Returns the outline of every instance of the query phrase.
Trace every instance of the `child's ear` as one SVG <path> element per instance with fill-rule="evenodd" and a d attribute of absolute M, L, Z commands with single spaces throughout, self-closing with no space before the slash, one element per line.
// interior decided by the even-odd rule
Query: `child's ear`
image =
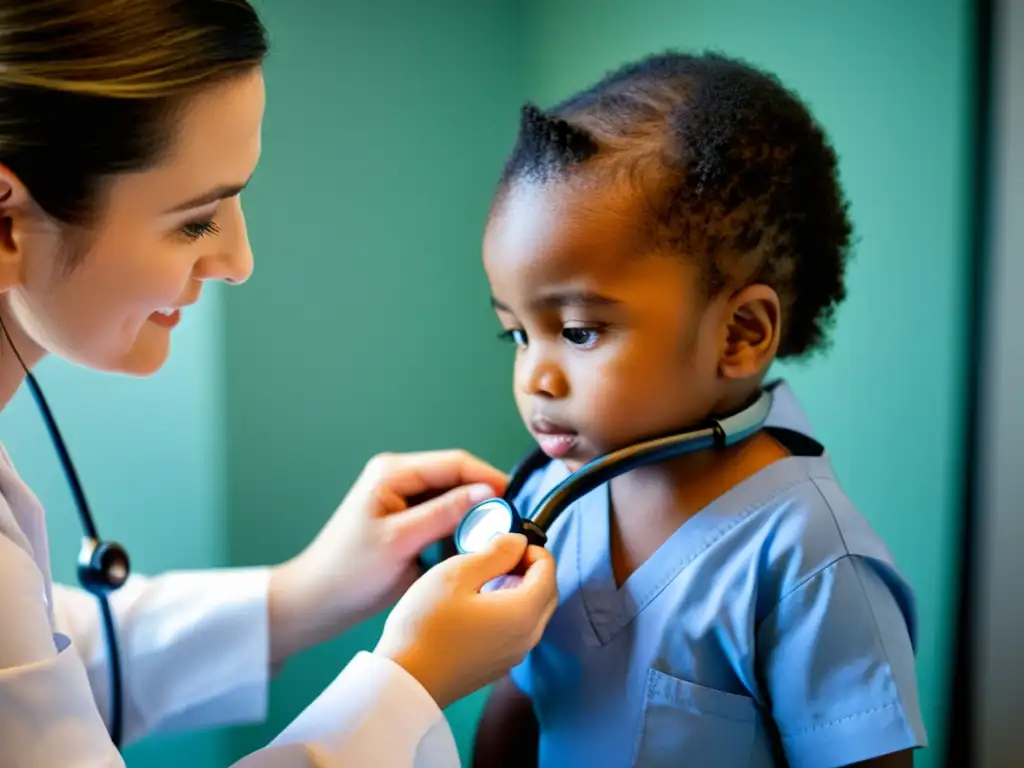
<path fill-rule="evenodd" d="M 781 311 L 778 295 L 771 287 L 761 284 L 747 286 L 729 299 L 726 315 L 725 342 L 719 365 L 720 374 L 731 379 L 742 379 L 763 375 L 773 361 L 779 345 L 781 326 Z"/>

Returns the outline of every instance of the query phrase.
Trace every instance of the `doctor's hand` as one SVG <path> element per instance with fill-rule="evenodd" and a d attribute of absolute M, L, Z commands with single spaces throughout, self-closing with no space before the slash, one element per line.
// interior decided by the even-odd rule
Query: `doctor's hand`
<path fill-rule="evenodd" d="M 343 501 L 313 542 L 302 553 L 271 570 L 269 602 L 271 661 L 276 665 L 298 652 L 332 638 L 392 605 L 420 575 L 417 559 L 422 549 L 453 532 L 464 514 L 474 504 L 502 493 L 508 480 L 502 472 L 461 450 L 414 453 L 382 454 L 369 461 Z M 408 500 L 433 495 L 431 500 L 411 505 Z"/>
<path fill-rule="evenodd" d="M 528 545 L 525 536 L 510 534 L 496 539 L 482 552 L 449 558 L 430 570 L 415 583 L 392 610 L 374 653 L 393 659 L 420 682 L 441 708 L 499 679 L 523 660 L 527 652 L 538 643 L 558 601 L 554 558 L 543 548 Z M 481 592 L 482 586 L 511 571 L 520 578 L 508 580 L 512 586 Z"/>

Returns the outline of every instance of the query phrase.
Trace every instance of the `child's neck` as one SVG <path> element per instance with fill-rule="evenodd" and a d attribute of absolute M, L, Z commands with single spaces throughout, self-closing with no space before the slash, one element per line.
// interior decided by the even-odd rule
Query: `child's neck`
<path fill-rule="evenodd" d="M 641 468 L 614 479 L 611 483 L 610 538 L 611 559 L 617 586 L 621 586 L 684 522 L 733 487 L 767 466 L 791 454 L 767 433 L 761 432 L 739 445 L 723 450 L 709 450 L 653 466 Z"/>

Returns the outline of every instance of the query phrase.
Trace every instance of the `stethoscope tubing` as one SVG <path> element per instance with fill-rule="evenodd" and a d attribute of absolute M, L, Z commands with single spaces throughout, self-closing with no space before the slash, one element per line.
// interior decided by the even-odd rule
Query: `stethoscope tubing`
<path fill-rule="evenodd" d="M 611 452 L 591 461 L 554 486 L 528 514 L 523 514 L 516 508 L 515 501 L 530 477 L 552 460 L 537 448 L 519 462 L 512 470 L 507 489 L 501 498 L 483 502 L 467 512 L 456 531 L 454 539 L 457 551 L 465 554 L 469 545 L 465 535 L 472 533 L 476 514 L 487 505 L 498 504 L 505 508 L 508 528 L 491 532 L 493 536 L 504 531 L 525 533 L 532 544 L 546 544 L 547 532 L 561 513 L 577 500 L 616 477 L 638 468 L 666 461 L 686 454 L 713 448 L 722 448 L 738 443 L 761 429 L 766 423 L 772 404 L 771 388 L 763 389 L 754 401 L 739 411 L 687 431 L 653 438 Z"/>

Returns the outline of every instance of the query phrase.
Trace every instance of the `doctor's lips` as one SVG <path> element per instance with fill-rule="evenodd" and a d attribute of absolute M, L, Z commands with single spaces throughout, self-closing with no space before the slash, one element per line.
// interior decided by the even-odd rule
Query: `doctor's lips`
<path fill-rule="evenodd" d="M 569 454 L 576 445 L 578 440 L 578 433 L 574 430 L 543 418 L 533 418 L 530 423 L 530 428 L 541 449 L 551 458 L 562 458 Z"/>
<path fill-rule="evenodd" d="M 158 325 L 168 328 L 174 328 L 180 320 L 182 308 L 195 304 L 198 300 L 198 296 L 195 298 L 181 303 L 177 305 L 164 308 L 151 313 L 148 319 Z"/>

